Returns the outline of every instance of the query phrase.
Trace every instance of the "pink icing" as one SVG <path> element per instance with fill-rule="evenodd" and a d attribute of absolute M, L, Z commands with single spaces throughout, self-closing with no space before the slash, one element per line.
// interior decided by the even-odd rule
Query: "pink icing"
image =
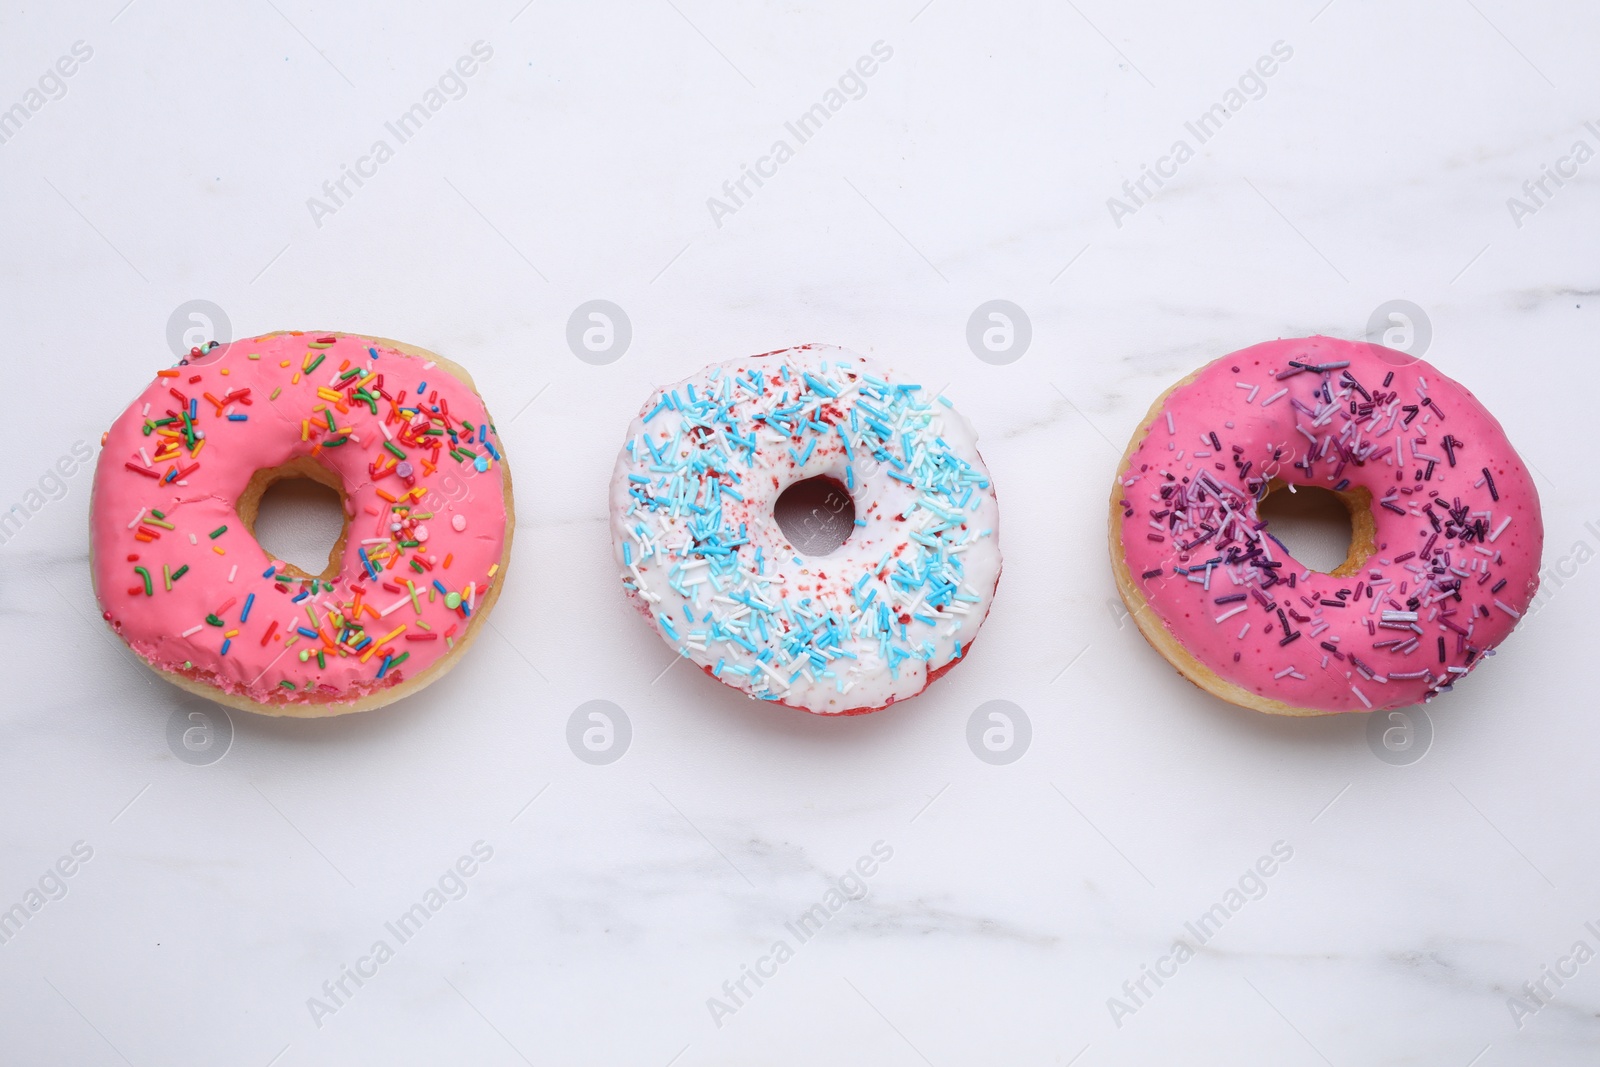
<path fill-rule="evenodd" d="M 1218 359 L 1169 395 L 1121 472 L 1121 546 L 1132 579 L 1166 628 L 1201 663 L 1228 682 L 1292 706 L 1334 712 L 1400 707 L 1427 700 L 1473 668 L 1510 633 L 1536 593 L 1543 531 L 1537 488 L 1498 423 L 1470 392 L 1421 360 L 1380 346 L 1317 337 L 1260 344 Z M 1377 550 L 1356 573 L 1340 579 L 1308 570 L 1257 526 L 1256 497 L 1271 476 L 1293 484 L 1337 488 L 1366 487 L 1372 494 Z"/>
<path fill-rule="evenodd" d="M 94 482 L 90 537 L 95 585 L 105 619 L 133 650 L 152 665 L 267 704 L 347 702 L 422 674 L 463 638 L 498 571 L 506 545 L 508 502 L 499 468 L 499 447 L 480 397 L 443 367 L 357 336 L 289 333 L 249 339 L 195 353 L 171 372 L 164 372 L 118 417 L 106 435 Z M 247 532 L 235 505 L 254 472 L 310 456 L 342 481 L 349 532 L 338 575 L 329 581 L 276 580 L 284 571 Z M 198 437 L 187 440 L 180 414 L 191 403 Z M 144 567 L 151 577 L 149 596 L 135 567 Z M 154 420 L 179 419 L 152 429 Z"/>

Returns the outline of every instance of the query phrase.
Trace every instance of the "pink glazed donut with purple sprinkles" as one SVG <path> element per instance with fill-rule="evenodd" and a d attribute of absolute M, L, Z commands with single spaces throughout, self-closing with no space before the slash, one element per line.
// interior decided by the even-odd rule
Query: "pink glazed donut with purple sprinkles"
<path fill-rule="evenodd" d="M 1477 667 L 1512 631 L 1538 591 L 1543 529 L 1537 488 L 1499 423 L 1469 391 L 1420 359 L 1378 345 L 1315 337 L 1264 343 L 1222 357 L 1189 376 L 1158 398 L 1128 447 L 1111 493 L 1110 548 L 1119 592 L 1146 639 L 1189 680 L 1224 700 L 1262 712 L 1298 716 L 1397 708 L 1433 699 Z M 1327 574 L 1305 567 L 1273 536 L 1256 509 L 1268 494 L 1287 485 L 1330 489 L 1349 509 L 1353 534 L 1348 559 Z"/>

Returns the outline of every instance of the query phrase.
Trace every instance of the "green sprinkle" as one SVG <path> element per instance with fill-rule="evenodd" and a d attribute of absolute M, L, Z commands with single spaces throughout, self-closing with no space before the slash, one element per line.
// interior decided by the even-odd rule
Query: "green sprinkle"
<path fill-rule="evenodd" d="M 153 586 L 151 577 L 149 571 L 143 566 L 137 566 L 133 569 L 142 578 L 144 590 L 144 594 L 148 597 L 153 595 Z"/>
<path fill-rule="evenodd" d="M 326 665 L 324 650 L 319 649 L 316 654 L 316 657 L 320 668 L 326 670 Z"/>
<path fill-rule="evenodd" d="M 388 669 L 392 670 L 409 657 L 409 652 L 403 652 L 398 656 L 389 661 L 388 665 Z"/>
<path fill-rule="evenodd" d="M 208 614 L 205 618 L 205 622 L 208 624 L 219 627 L 224 625 L 223 620 L 214 614 Z"/>
<path fill-rule="evenodd" d="M 316 358 L 309 364 L 305 366 L 304 373 L 309 374 L 317 368 L 323 361 L 325 357 L 323 354 L 318 354 Z"/>
<path fill-rule="evenodd" d="M 277 386 L 269 396 L 269 401 L 277 398 L 281 392 L 281 386 Z"/>
<path fill-rule="evenodd" d="M 223 525 L 210 532 L 209 536 L 212 540 L 218 537 L 228 529 L 227 525 Z"/>
<path fill-rule="evenodd" d="M 279 685 L 290 690 L 294 690 L 295 686 L 293 682 L 286 679 L 279 681 Z"/>
<path fill-rule="evenodd" d="M 172 571 L 171 580 L 176 581 L 189 571 L 189 567 L 186 563 L 173 573 Z"/>
<path fill-rule="evenodd" d="M 399 459 L 403 460 L 407 458 L 406 453 L 391 441 L 385 440 L 384 448 Z"/>

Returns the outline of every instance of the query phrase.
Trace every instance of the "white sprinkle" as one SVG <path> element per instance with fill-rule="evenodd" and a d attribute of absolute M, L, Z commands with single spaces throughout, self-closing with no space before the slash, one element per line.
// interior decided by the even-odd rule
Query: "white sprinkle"
<path fill-rule="evenodd" d="M 1168 430 L 1170 435 L 1175 435 L 1175 428 L 1172 414 L 1170 411 L 1166 413 L 1166 421 Z"/>
<path fill-rule="evenodd" d="M 1507 516 L 1489 536 L 1488 540 L 1492 542 L 1496 540 L 1512 521 L 1512 516 Z"/>
<path fill-rule="evenodd" d="M 190 541 L 191 545 L 197 545 L 197 538 L 195 534 L 191 532 L 188 536 Z"/>
<path fill-rule="evenodd" d="M 1497 598 L 1493 602 L 1498 607 L 1509 615 L 1514 618 L 1520 618 L 1521 614 L 1513 609 Z"/>
<path fill-rule="evenodd" d="M 201 624 L 197 624 L 179 634 L 182 637 L 188 637 L 199 631 L 203 628 Z"/>
<path fill-rule="evenodd" d="M 1274 676 L 1275 679 L 1280 679 L 1290 674 L 1294 673 L 1294 668 L 1291 666 L 1285 668 L 1281 671 L 1277 672 Z"/>
<path fill-rule="evenodd" d="M 403 597 L 386 608 L 379 610 L 380 617 L 385 617 L 401 607 L 410 603 L 410 595 Z"/>
<path fill-rule="evenodd" d="M 1372 706 L 1369 699 L 1365 695 L 1357 686 L 1352 685 L 1351 689 L 1369 710 Z"/>
<path fill-rule="evenodd" d="M 230 570 L 227 580 L 230 584 L 234 581 L 238 567 L 235 563 Z"/>
<path fill-rule="evenodd" d="M 1219 624 L 1227 619 L 1232 617 L 1246 610 L 1248 606 L 1248 603 L 1238 605 L 1238 606 L 1216 617 L 1214 621 Z"/>
<path fill-rule="evenodd" d="M 1283 388 L 1269 396 L 1261 402 L 1261 406 L 1265 408 L 1287 394 L 1288 388 Z"/>
<path fill-rule="evenodd" d="M 1259 391 L 1259 385 L 1253 385 L 1247 398 L 1247 404 L 1253 403 L 1257 394 Z M 1228 428 L 1232 428 L 1232 424 L 1230 423 Z"/>
<path fill-rule="evenodd" d="M 1251 627 L 1251 622 L 1246 622 L 1238 634 L 1236 639 L 1243 639 L 1250 629 Z"/>
<path fill-rule="evenodd" d="M 146 508 L 142 507 L 133 519 L 127 524 L 127 528 L 132 529 L 138 524 L 146 512 Z"/>

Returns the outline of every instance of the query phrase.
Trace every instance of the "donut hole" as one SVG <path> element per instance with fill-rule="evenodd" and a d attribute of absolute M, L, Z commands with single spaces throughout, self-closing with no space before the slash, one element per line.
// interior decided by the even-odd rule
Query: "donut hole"
<path fill-rule="evenodd" d="M 247 529 L 270 558 L 286 564 L 284 570 L 296 577 L 334 578 L 339 574 L 348 527 L 344 494 L 337 476 L 312 460 L 304 458 L 279 467 L 257 471 L 239 500 L 238 512 Z"/>
<path fill-rule="evenodd" d="M 1267 522 L 1266 530 L 1302 565 L 1319 573 L 1341 576 L 1355 573 L 1374 551 L 1370 492 L 1361 487 L 1336 492 L 1319 486 L 1293 485 L 1275 479 L 1270 483 L 1268 494 L 1258 505 L 1257 516 Z"/>
<path fill-rule="evenodd" d="M 784 535 L 797 552 L 806 556 L 821 556 L 829 554 L 844 544 L 853 530 L 856 516 L 854 501 L 844 485 L 833 477 L 819 476 L 793 483 L 781 493 L 774 504 L 774 518 Z"/>

